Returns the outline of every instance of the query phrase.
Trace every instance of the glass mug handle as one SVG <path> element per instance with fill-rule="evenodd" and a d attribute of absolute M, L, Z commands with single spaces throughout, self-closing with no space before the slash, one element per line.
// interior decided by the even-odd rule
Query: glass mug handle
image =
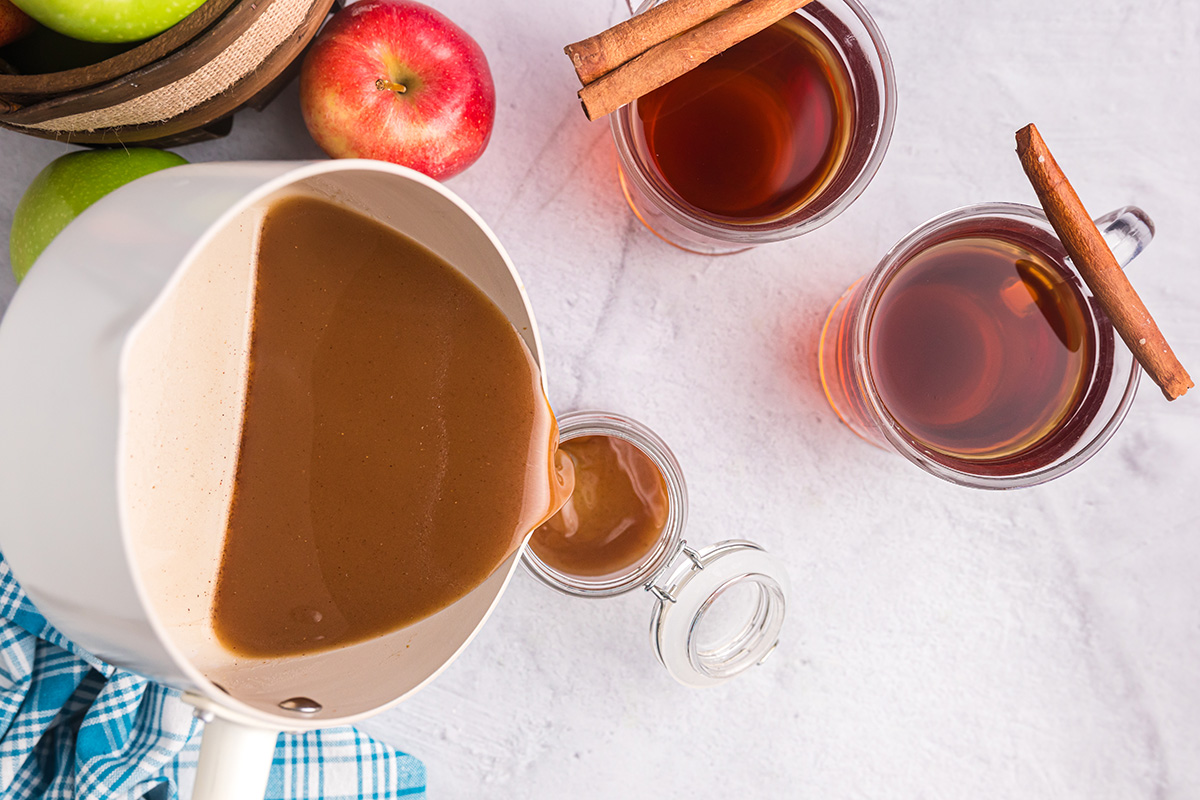
<path fill-rule="evenodd" d="M 1095 223 L 1120 266 L 1124 269 L 1151 241 L 1155 232 L 1155 227 L 1151 218 L 1140 208 L 1133 206 L 1125 206 L 1096 219 Z"/>

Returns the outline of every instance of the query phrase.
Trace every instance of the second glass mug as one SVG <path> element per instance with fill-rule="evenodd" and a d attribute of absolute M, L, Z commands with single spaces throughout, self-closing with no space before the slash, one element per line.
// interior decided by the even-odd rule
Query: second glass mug
<path fill-rule="evenodd" d="M 642 223 L 664 241 L 688 251 L 708 255 L 735 253 L 760 244 L 789 239 L 819 227 L 843 211 L 861 194 L 878 170 L 888 146 L 895 120 L 896 86 L 891 60 L 879 29 L 858 0 L 815 0 L 795 12 L 822 40 L 845 73 L 852 117 L 847 140 L 841 147 L 840 161 L 810 194 L 781 214 L 747 220 L 708 213 L 685 200 L 665 180 L 641 132 L 636 101 L 611 114 L 611 127 L 616 147 L 619 179 L 629 207 Z M 713 160 L 739 158 L 739 153 L 714 152 L 705 156 Z M 641 13 L 658 4 L 659 0 L 645 0 L 635 13 Z"/>
<path fill-rule="evenodd" d="M 1041 209 L 1013 203 L 989 203 L 954 210 L 923 224 L 897 243 L 871 274 L 851 285 L 832 307 L 820 336 L 818 358 L 820 380 L 831 407 L 851 430 L 874 445 L 895 450 L 931 474 L 961 485 L 991 489 L 1007 489 L 1036 485 L 1068 473 L 1096 453 L 1114 434 L 1132 403 L 1140 374 L 1136 360 L 1115 334 L 1108 318 L 1075 270 Z M 1032 249 L 1050 262 L 1055 273 L 1081 301 L 1086 336 L 1096 343 L 1091 361 L 1080 370 L 1082 386 L 1070 411 L 1031 445 L 1004 458 L 971 457 L 945 450 L 907 429 L 879 390 L 880 371 L 896 368 L 882 361 L 886 347 L 873 336 L 882 301 L 890 286 L 904 286 L 896 280 L 913 261 L 943 245 L 960 242 L 971 237 L 1009 241 L 1037 242 Z M 1127 206 L 1095 220 L 1122 269 L 1153 239 L 1153 223 L 1142 210 Z M 1011 353 L 1021 346 L 1000 338 L 997 344 L 1008 358 L 1033 358 L 1027 353 Z"/>

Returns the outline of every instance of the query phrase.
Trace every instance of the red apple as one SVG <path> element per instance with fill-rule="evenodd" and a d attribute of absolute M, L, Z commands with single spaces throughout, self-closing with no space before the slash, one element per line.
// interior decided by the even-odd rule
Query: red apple
<path fill-rule="evenodd" d="M 8 0 L 0 0 L 0 46 L 6 45 L 21 38 L 31 32 L 36 27 L 36 23 L 26 14 Z"/>
<path fill-rule="evenodd" d="M 309 133 L 329 156 L 373 158 L 407 166 L 439 179 L 450 177 L 474 163 L 489 142 L 495 113 L 494 83 L 482 49 L 467 33 L 434 9 L 409 0 L 360 0 L 337 13 L 319 34 L 303 63 L 300 80 L 301 110 Z"/>

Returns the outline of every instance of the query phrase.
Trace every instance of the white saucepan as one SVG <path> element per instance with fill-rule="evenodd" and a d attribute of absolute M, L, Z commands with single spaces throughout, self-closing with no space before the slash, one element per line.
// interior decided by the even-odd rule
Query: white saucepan
<path fill-rule="evenodd" d="M 194 164 L 151 174 L 115 191 L 78 216 L 46 249 L 14 298 L 0 327 L 0 483 L 0 547 L 23 587 L 48 620 L 85 648 L 107 661 L 180 689 L 206 721 L 195 798 L 262 798 L 277 733 L 348 724 L 396 704 L 444 670 L 479 630 L 520 562 L 518 552 L 465 598 L 412 626 L 344 648 L 313 655 L 268 659 L 239 658 L 216 643 L 210 620 L 211 598 L 223 544 L 244 396 L 257 222 L 272 199 L 299 192 L 324 197 L 395 227 L 455 265 L 498 305 L 542 364 L 541 346 L 527 297 L 512 264 L 492 232 L 466 204 L 438 183 L 413 171 L 381 162 L 347 160 L 312 163 L 264 162 Z"/>

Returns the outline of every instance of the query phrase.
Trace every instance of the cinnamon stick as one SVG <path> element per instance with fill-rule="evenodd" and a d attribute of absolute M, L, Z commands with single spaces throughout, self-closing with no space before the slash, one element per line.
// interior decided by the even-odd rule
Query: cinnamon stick
<path fill-rule="evenodd" d="M 675 37 L 662 42 L 585 86 L 578 93 L 588 120 L 595 120 L 604 116 L 671 81 L 727 49 L 784 18 L 810 0 L 745 0 L 740 3 Z"/>
<path fill-rule="evenodd" d="M 565 47 L 564 51 L 570 58 L 582 85 L 586 85 L 649 49 L 690 29 L 730 7 L 740 0 L 666 0 L 645 12 L 620 23 L 601 33 Z"/>
<path fill-rule="evenodd" d="M 1024 169 L 1047 216 L 1084 281 L 1090 289 L 1131 351 L 1168 400 L 1174 400 L 1195 385 L 1179 361 L 1113 255 L 1067 178 L 1057 164 L 1035 126 L 1030 124 L 1016 133 L 1017 151 Z"/>

